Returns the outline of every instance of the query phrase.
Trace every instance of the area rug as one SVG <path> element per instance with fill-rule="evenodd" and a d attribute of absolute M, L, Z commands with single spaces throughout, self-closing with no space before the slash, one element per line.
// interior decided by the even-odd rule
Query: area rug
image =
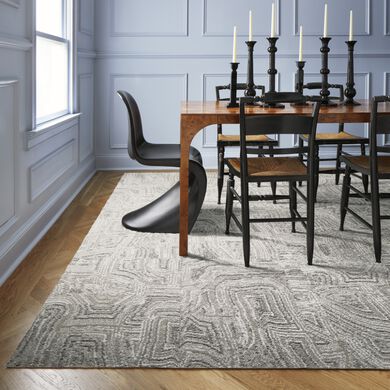
<path fill-rule="evenodd" d="M 265 368 L 390 369 L 390 233 L 389 224 L 383 223 L 383 263 L 377 265 L 374 260 L 371 232 L 347 215 L 345 232 L 339 232 L 339 206 L 341 186 L 335 186 L 333 177 L 322 179 L 316 207 L 316 234 L 313 266 L 307 266 L 305 233 L 302 225 L 294 235 L 289 224 L 257 224 L 252 227 L 251 268 L 244 268 L 241 236 L 234 226 L 230 236 L 224 235 L 224 205 L 217 205 L 216 177 L 214 173 L 208 175 L 208 191 L 202 211 L 189 240 L 189 258 L 178 257 L 178 234 L 145 234 L 128 231 L 121 226 L 122 215 L 149 202 L 177 181 L 178 173 L 151 174 L 131 173 L 124 175 L 85 239 L 77 253 L 8 364 L 8 367 L 61 368 L 140 367 L 179 368 Z M 279 201 L 277 205 L 261 202 L 250 204 L 254 216 L 285 216 L 289 214 L 288 202 Z M 370 216 L 369 204 L 353 198 L 351 203 Z M 270 193 L 268 186 L 264 185 L 260 189 L 252 186 L 252 192 Z M 390 204 L 384 201 L 382 209 L 390 212 Z M 286 192 L 287 185 L 279 185 L 278 192 Z"/>

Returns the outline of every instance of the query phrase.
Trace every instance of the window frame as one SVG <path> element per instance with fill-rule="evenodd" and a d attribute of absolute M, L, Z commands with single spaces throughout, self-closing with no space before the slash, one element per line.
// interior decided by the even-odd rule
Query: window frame
<path fill-rule="evenodd" d="M 32 0 L 32 5 L 33 9 L 32 16 L 32 32 L 33 40 L 32 63 L 32 118 L 33 130 L 42 125 L 46 125 L 51 121 L 58 121 L 62 117 L 66 118 L 66 116 L 75 113 L 76 105 L 76 98 L 75 94 L 76 88 L 76 80 L 75 76 L 76 72 L 76 47 L 75 43 L 76 31 L 75 27 L 76 23 L 75 14 L 74 0 L 62 0 L 62 6 L 63 10 L 62 19 L 62 37 L 43 32 L 37 30 L 36 23 L 36 0 Z M 66 110 L 60 111 L 41 118 L 37 118 L 37 39 L 38 37 L 61 43 L 66 44 L 67 48 L 68 64 L 67 63 L 68 75 L 67 85 L 68 89 L 67 106 Z"/>

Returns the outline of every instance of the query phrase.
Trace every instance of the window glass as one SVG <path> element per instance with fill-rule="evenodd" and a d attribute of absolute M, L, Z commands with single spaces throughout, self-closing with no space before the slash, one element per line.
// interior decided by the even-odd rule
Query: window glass
<path fill-rule="evenodd" d="M 36 116 L 39 123 L 68 112 L 68 43 L 59 42 L 41 37 L 37 35 L 36 50 Z"/>
<path fill-rule="evenodd" d="M 63 0 L 36 0 L 36 30 L 47 34 L 54 35 L 60 37 L 64 37 L 65 32 L 64 29 L 64 22 L 63 18 L 64 10 L 64 4 Z"/>

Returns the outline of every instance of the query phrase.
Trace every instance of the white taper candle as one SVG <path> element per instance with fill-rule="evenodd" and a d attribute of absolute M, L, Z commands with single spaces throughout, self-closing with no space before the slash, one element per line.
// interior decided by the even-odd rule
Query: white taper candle
<path fill-rule="evenodd" d="M 249 14 L 249 41 L 252 41 L 253 40 L 252 27 L 252 12 L 250 9 Z"/>
<path fill-rule="evenodd" d="M 299 45 L 299 61 L 303 61 L 303 28 L 301 24 L 300 28 L 300 32 Z"/>
<path fill-rule="evenodd" d="M 324 12 L 324 28 L 323 37 L 327 37 L 328 35 L 328 5 L 326 2 Z"/>
<path fill-rule="evenodd" d="M 349 41 L 352 41 L 353 39 L 353 12 L 354 11 L 350 10 L 350 17 L 349 34 Z"/>
<path fill-rule="evenodd" d="M 271 21 L 271 37 L 275 37 L 275 5 L 276 4 L 272 3 Z"/>
<path fill-rule="evenodd" d="M 232 62 L 235 63 L 236 61 L 236 51 L 237 47 L 236 49 L 237 43 L 237 30 L 236 26 L 234 26 L 233 39 L 233 51 Z"/>

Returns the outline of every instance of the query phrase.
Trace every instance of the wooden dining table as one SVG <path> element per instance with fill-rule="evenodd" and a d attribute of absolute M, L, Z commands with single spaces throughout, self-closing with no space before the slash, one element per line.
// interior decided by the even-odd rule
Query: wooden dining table
<path fill-rule="evenodd" d="M 188 256 L 188 195 L 189 173 L 189 154 L 191 142 L 196 134 L 205 127 L 215 124 L 239 124 L 239 108 L 226 108 L 227 103 L 223 101 L 189 101 L 182 103 L 181 107 L 180 122 L 180 142 L 181 146 L 180 169 L 180 211 L 179 256 Z M 340 104 L 335 106 L 322 106 L 319 115 L 319 123 L 364 123 L 370 121 L 370 100 L 359 100 L 360 105 L 356 106 L 348 106 Z M 247 107 L 246 113 L 256 115 L 279 115 L 283 114 L 294 115 L 312 115 L 312 105 L 302 106 L 294 106 L 287 104 L 285 108 L 266 108 L 258 106 Z M 390 114 L 390 103 L 379 105 L 379 112 L 384 112 Z"/>

